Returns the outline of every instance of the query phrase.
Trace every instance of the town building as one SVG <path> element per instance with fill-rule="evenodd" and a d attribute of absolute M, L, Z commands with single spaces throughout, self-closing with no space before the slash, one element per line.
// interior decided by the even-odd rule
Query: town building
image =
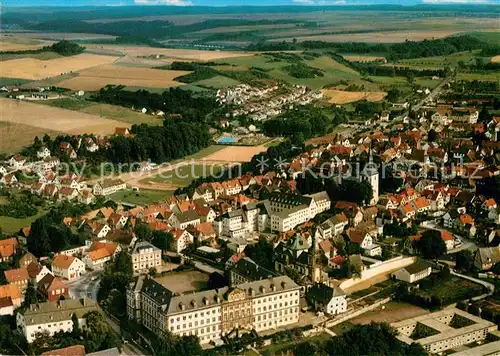
<path fill-rule="evenodd" d="M 126 189 L 126 183 L 124 182 L 120 179 L 106 179 L 104 180 L 99 182 L 94 185 L 93 190 L 93 194 L 96 196 L 105 196 L 110 195 L 117 192 L 118 191 Z"/>
<path fill-rule="evenodd" d="M 320 311 L 330 315 L 335 315 L 343 313 L 347 311 L 347 305 L 346 294 L 341 288 L 337 287 L 331 287 L 321 283 L 314 284 L 308 291 L 307 296 L 308 300 L 313 304 L 316 311 Z"/>
<path fill-rule="evenodd" d="M 97 303 L 87 298 L 81 299 L 69 299 L 43 303 L 31 304 L 28 309 L 20 311 L 17 315 L 16 320 L 17 328 L 25 337 L 29 343 L 33 342 L 38 332 L 47 331 L 51 336 L 60 331 L 69 332 L 73 330 L 73 323 L 72 319 L 73 315 L 77 316 L 79 323 L 79 327 L 82 328 L 86 326 L 86 321 L 84 315 L 92 311 L 100 311 Z"/>
<path fill-rule="evenodd" d="M 423 260 L 419 259 L 414 263 L 399 270 L 393 273 L 392 276 L 397 279 L 404 281 L 408 283 L 413 283 L 429 276 L 432 272 L 432 268 L 430 264 Z"/>
<path fill-rule="evenodd" d="M 51 265 L 54 276 L 62 278 L 70 281 L 81 276 L 81 275 L 85 273 L 85 263 L 79 259 L 73 256 L 63 255 L 65 254 L 60 254 L 55 256 L 53 260 Z"/>
<path fill-rule="evenodd" d="M 137 242 L 131 254 L 133 269 L 134 273 L 138 273 L 142 272 L 147 271 L 151 268 L 157 268 L 161 266 L 162 256 L 162 251 L 158 248 L 150 243 L 146 241 Z"/>
<path fill-rule="evenodd" d="M 487 338 L 490 332 L 495 331 L 497 327 L 494 323 L 485 320 L 456 308 L 448 308 L 437 312 L 403 320 L 395 323 L 391 323 L 391 327 L 395 329 L 398 333 L 397 339 L 407 344 L 411 344 L 415 342 L 421 344 L 428 353 L 435 354 L 442 353 L 448 350 L 457 348 L 461 346 L 481 342 Z"/>
<path fill-rule="evenodd" d="M 180 336 L 193 335 L 198 336 L 201 344 L 220 341 L 223 336 L 229 335 L 235 332 L 248 332 L 253 329 L 259 332 L 297 323 L 299 319 L 299 287 L 288 276 L 283 276 L 241 284 L 234 287 L 229 287 L 180 295 L 175 294 L 153 279 L 146 276 L 140 276 L 130 287 L 127 291 L 127 313 L 130 318 L 136 320 L 145 327 L 158 335 L 162 335 L 166 330 Z"/>

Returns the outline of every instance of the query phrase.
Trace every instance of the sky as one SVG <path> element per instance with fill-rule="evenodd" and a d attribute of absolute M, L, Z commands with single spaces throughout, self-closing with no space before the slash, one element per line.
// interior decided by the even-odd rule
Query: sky
<path fill-rule="evenodd" d="M 247 5 L 260 6 L 283 5 L 299 5 L 308 6 L 315 5 L 319 6 L 330 5 L 345 5 L 368 4 L 402 4 L 407 5 L 423 3 L 434 4 L 500 4 L 500 0 L 4 0 L 0 2 L 5 6 L 104 6 L 145 5 L 197 6 L 243 6 Z"/>

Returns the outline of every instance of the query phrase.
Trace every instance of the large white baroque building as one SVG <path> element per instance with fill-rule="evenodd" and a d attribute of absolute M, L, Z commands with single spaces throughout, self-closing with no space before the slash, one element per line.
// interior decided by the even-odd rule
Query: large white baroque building
<path fill-rule="evenodd" d="M 318 214 L 330 209 L 331 202 L 326 192 L 321 192 L 314 194 L 305 196 L 275 192 L 270 195 L 268 199 L 257 203 L 248 203 L 240 209 L 231 211 L 217 218 L 214 222 L 215 229 L 219 237 L 235 238 L 244 236 L 253 232 L 262 232 L 266 231 L 277 232 L 283 232 L 290 231 L 298 225 L 308 221 Z"/>
<path fill-rule="evenodd" d="M 181 295 L 177 295 L 172 292 L 153 279 L 146 276 L 140 276 L 130 287 L 127 292 L 127 312 L 130 319 L 134 319 L 150 330 L 158 334 L 168 331 L 181 336 L 186 335 L 195 335 L 199 337 L 201 345 L 220 339 L 224 336 L 238 330 L 242 332 L 253 330 L 260 331 L 278 328 L 287 325 L 297 323 L 299 319 L 299 295 L 300 287 L 287 276 L 283 276 L 241 284 L 236 286 Z"/>

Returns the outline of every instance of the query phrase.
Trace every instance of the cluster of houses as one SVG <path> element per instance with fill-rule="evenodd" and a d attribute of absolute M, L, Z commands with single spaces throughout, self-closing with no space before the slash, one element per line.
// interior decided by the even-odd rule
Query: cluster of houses
<path fill-rule="evenodd" d="M 219 89 L 216 94 L 216 101 L 221 105 L 229 105 L 237 107 L 227 114 L 227 117 L 235 117 L 243 115 L 247 115 L 254 120 L 258 121 L 262 121 L 278 115 L 282 112 L 282 108 L 293 108 L 294 105 L 305 105 L 322 98 L 323 93 L 315 91 L 308 91 L 306 86 L 300 85 L 294 85 L 290 87 L 274 83 L 266 87 L 253 87 L 247 84 L 241 84 L 234 87 L 223 89 Z"/>

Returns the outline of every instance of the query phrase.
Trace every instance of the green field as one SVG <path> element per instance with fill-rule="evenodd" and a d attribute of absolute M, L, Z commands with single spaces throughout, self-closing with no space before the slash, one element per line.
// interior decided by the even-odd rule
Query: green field
<path fill-rule="evenodd" d="M 131 124 L 137 124 L 162 125 L 163 121 L 162 117 L 145 114 L 135 111 L 129 109 L 124 107 L 107 104 L 98 103 L 81 99 L 70 97 L 43 101 L 38 102 L 41 104 L 58 107 L 70 110 L 77 111 L 123 122 Z"/>
<path fill-rule="evenodd" d="M 18 78 L 10 78 L 0 77 L 0 86 L 16 86 L 24 84 L 31 82 L 31 80 L 24 79 Z"/>
<path fill-rule="evenodd" d="M 227 146 L 219 145 L 212 145 L 208 147 L 207 147 L 192 155 L 188 156 L 185 157 L 184 160 L 190 159 L 194 159 L 195 160 L 204 158 L 220 150 L 225 148 Z"/>
<path fill-rule="evenodd" d="M 142 189 L 139 191 L 123 190 L 109 196 L 109 198 L 117 202 L 121 202 L 140 205 L 146 205 L 158 202 L 166 201 L 173 193 L 173 191 L 168 191 L 150 190 Z"/>
<path fill-rule="evenodd" d="M 401 60 L 397 62 L 397 65 L 409 65 L 410 67 L 429 68 L 457 67 L 459 62 L 461 61 L 467 64 L 470 62 L 474 62 L 475 58 L 479 58 L 479 51 L 473 51 L 471 52 L 462 52 L 444 56 L 429 57 L 425 58 L 420 58 Z"/>
<path fill-rule="evenodd" d="M 441 82 L 441 80 L 436 80 L 421 78 L 416 78 L 415 81 L 416 84 L 426 88 L 433 89 L 438 86 Z"/>
<path fill-rule="evenodd" d="M 49 60 L 59 58 L 62 56 L 55 52 L 46 51 L 42 51 L 44 52 L 30 54 L 16 53 L 8 54 L 4 54 L 0 53 L 0 61 L 1 61 L 24 58 L 32 58 L 40 60 Z"/>
<path fill-rule="evenodd" d="M 79 111 L 86 113 L 100 116 L 119 121 L 125 122 L 131 124 L 141 124 L 143 123 L 151 125 L 163 125 L 163 118 L 159 116 L 154 116 L 145 114 L 122 107 L 108 104 L 100 104 L 94 104 L 85 108 L 84 108 Z"/>
<path fill-rule="evenodd" d="M 151 182 L 169 185 L 174 189 L 187 186 L 195 179 L 205 177 L 217 175 L 221 172 L 223 166 L 219 165 L 213 165 L 188 164 L 177 167 L 175 170 L 158 175 L 146 178 L 140 181 L 141 183 L 146 184 Z"/>
<path fill-rule="evenodd" d="M 222 88 L 234 86 L 241 84 L 240 82 L 231 78 L 225 77 L 226 76 L 217 75 L 216 77 L 195 82 L 192 84 L 195 85 L 204 87 L 217 88 Z"/>
<path fill-rule="evenodd" d="M 18 232 L 22 228 L 30 225 L 38 218 L 44 215 L 46 212 L 42 212 L 37 215 L 32 216 L 27 218 L 20 219 L 3 216 L 0 216 L 0 230 L 10 234 Z"/>
<path fill-rule="evenodd" d="M 94 104 L 92 102 L 81 99 L 69 98 L 70 97 L 66 98 L 63 98 L 51 100 L 43 100 L 39 102 L 42 104 L 57 107 L 70 110 L 78 111 Z"/>
<path fill-rule="evenodd" d="M 480 73 L 457 73 L 456 78 L 457 80 L 472 81 L 476 80 L 479 81 L 500 81 L 500 73 L 498 72 L 491 71 L 491 72 L 486 74 Z"/>
<path fill-rule="evenodd" d="M 418 294 L 429 298 L 433 296 L 439 297 L 444 303 L 450 303 L 455 302 L 469 298 L 471 295 L 478 296 L 483 293 L 483 287 L 480 285 L 458 277 L 450 276 L 449 277 L 440 279 L 439 282 L 430 288 L 423 288 L 423 286 L 418 290 Z"/>

